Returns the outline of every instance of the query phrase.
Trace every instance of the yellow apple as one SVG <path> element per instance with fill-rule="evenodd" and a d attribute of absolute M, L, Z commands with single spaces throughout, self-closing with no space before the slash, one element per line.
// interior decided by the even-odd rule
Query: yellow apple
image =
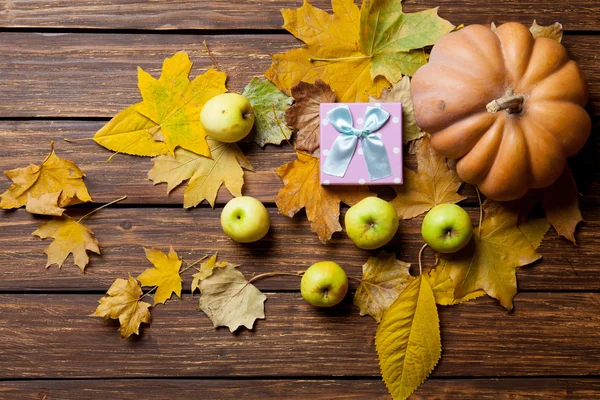
<path fill-rule="evenodd" d="M 345 215 L 345 223 L 346 231 L 348 235 L 357 247 L 370 250 L 378 248 L 388 243 L 394 236 L 398 228 L 399 222 L 397 212 L 393 206 L 388 202 L 376 197 L 367 197 L 350 208 Z"/>
<path fill-rule="evenodd" d="M 453 253 L 465 247 L 471 239 L 473 230 L 473 226 L 469 214 L 462 208 L 455 204 L 441 204 L 432 208 L 425 216 L 422 223 L 422 236 L 427 243 L 432 249 L 441 253 Z"/>
<path fill-rule="evenodd" d="M 231 143 L 236 142 L 246 137 L 253 127 L 254 121 L 254 112 L 252 107 L 248 100 L 243 96 L 235 93 L 226 93 L 215 96 L 206 102 L 200 114 L 200 122 L 208 136 L 222 142 Z"/>
<path fill-rule="evenodd" d="M 348 281 L 346 273 L 337 263 L 329 261 L 317 262 L 307 269 L 301 280 L 301 293 L 303 298 L 310 304 L 320 307 L 330 307 L 335 305 L 342 301 L 348 290 Z"/>
<path fill-rule="evenodd" d="M 254 242 L 263 238 L 267 233 L 270 227 L 270 218 L 268 212 L 263 204 L 258 200 L 249 196 L 242 196 L 233 199 L 228 202 L 223 209 L 220 219 L 224 233 L 232 239 L 239 242 L 246 243 Z"/>

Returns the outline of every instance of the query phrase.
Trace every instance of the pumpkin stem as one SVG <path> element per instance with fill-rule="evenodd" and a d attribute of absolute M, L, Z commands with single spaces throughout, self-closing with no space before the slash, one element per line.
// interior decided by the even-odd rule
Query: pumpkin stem
<path fill-rule="evenodd" d="M 508 89 L 504 96 L 498 99 L 494 100 L 487 104 L 486 108 L 489 113 L 495 113 L 500 111 L 505 110 L 509 113 L 517 113 L 522 111 L 524 100 L 524 95 L 515 95 L 512 89 Z"/>

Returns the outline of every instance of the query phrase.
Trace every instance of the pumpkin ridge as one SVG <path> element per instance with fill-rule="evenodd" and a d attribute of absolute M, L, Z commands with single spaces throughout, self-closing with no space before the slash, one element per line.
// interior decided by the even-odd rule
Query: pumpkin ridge
<path fill-rule="evenodd" d="M 499 116 L 494 122 L 483 134 L 480 139 L 465 156 L 460 159 L 457 164 L 457 171 L 467 183 L 477 184 L 483 181 L 489 172 L 495 161 L 498 155 L 503 135 L 503 131 L 505 123 L 505 116 Z M 469 168 L 473 162 L 472 160 L 478 156 L 479 155 L 484 157 L 488 164 L 479 168 L 478 176 L 474 177 L 464 178 L 466 173 L 465 168 Z M 489 149 L 493 150 L 486 156 L 479 153 Z M 496 144 L 493 140 L 498 136 L 500 137 L 499 143 Z M 490 143 L 484 142 L 485 141 L 490 141 Z M 483 148 L 485 145 L 488 147 Z"/>
<path fill-rule="evenodd" d="M 485 61 L 488 66 L 490 70 L 494 71 L 499 67 L 494 64 L 491 60 L 490 56 L 480 47 L 480 43 L 472 38 L 471 35 L 464 34 L 462 35 L 465 39 L 465 40 L 473 45 L 472 49 L 480 55 L 481 59 Z M 496 41 L 497 47 L 492 51 L 500 51 L 500 55 L 502 55 L 502 51 L 501 44 L 497 35 L 494 35 Z M 505 72 L 505 65 L 503 64 L 501 69 L 497 72 L 501 74 Z M 500 59 L 504 59 L 501 56 Z"/>

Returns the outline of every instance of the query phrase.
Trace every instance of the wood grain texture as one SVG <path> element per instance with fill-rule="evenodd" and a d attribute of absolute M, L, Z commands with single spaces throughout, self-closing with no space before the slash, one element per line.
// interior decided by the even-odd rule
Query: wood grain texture
<path fill-rule="evenodd" d="M 188 29 L 280 29 L 283 22 L 280 12 L 280 8 L 295 8 L 302 4 L 301 0 L 272 1 L 268 0 L 214 0 L 210 1 L 168 0 L 148 2 L 140 0 L 79 0 L 75 2 L 67 0 L 3 0 L 4 10 L 0 9 L 0 27 L 128 29 L 156 29 L 165 30 Z M 600 30 L 600 21 L 596 18 L 581 18 L 581 15 L 600 15 L 600 6 L 596 0 L 572 0 L 557 2 L 546 0 L 521 1 L 517 0 L 499 0 L 494 2 L 445 0 L 407 0 L 403 2 L 405 11 L 412 12 L 432 7 L 440 6 L 440 15 L 456 24 L 465 24 L 515 21 L 530 24 L 536 17 L 539 23 L 550 24 L 558 20 L 569 30 Z M 322 9 L 331 10 L 331 0 L 311 0 L 312 4 Z"/>
<path fill-rule="evenodd" d="M 171 244 L 187 262 L 192 262 L 207 254 L 217 252 L 222 259 L 241 265 L 240 269 L 246 276 L 273 271 L 293 272 L 302 271 L 317 261 L 334 260 L 344 267 L 351 277 L 361 278 L 362 266 L 370 256 L 378 253 L 357 249 L 344 233 L 337 233 L 329 245 L 321 244 L 316 234 L 310 231 L 308 221 L 303 213 L 292 219 L 277 213 L 277 209 L 269 208 L 272 223 L 270 232 L 263 240 L 250 244 L 240 244 L 232 241 L 223 234 L 220 224 L 220 209 L 201 208 L 190 211 L 176 208 L 144 208 L 122 209 L 107 208 L 85 221 L 100 242 L 101 256 L 93 255 L 84 275 L 73 265 L 70 257 L 60 270 L 55 265 L 44 271 L 46 256 L 42 251 L 51 243 L 30 235 L 41 221 L 22 210 L 0 213 L 0 277 L 0 291 L 83 290 L 105 292 L 115 278 L 131 275 L 136 276 L 151 265 L 146 259 L 142 248 L 159 248 L 166 252 Z M 531 266 L 522 268 L 519 273 L 519 290 L 562 290 L 585 291 L 600 289 L 600 263 L 597 250 L 600 245 L 600 215 L 595 207 L 582 210 L 586 222 L 577 233 L 578 247 L 550 231 L 539 249 L 543 259 Z M 401 223 L 396 237 L 384 249 L 396 253 L 398 258 L 416 265 L 418 252 L 423 243 L 420 232 L 421 217 Z M 282 277 L 262 280 L 256 283 L 260 288 L 270 290 L 299 290 L 299 277 Z M 426 252 L 425 265 L 433 265 L 433 252 Z M 469 208 L 473 221 L 478 218 L 478 209 Z M 189 287 L 192 271 L 188 271 L 184 276 Z M 72 216 L 82 216 L 86 209 L 79 209 Z"/>
<path fill-rule="evenodd" d="M 89 139 L 103 126 L 105 122 L 75 121 L 0 121 L 0 171 L 23 167 L 30 163 L 39 164 L 48 154 L 50 141 L 54 140 L 57 154 L 61 157 L 76 162 L 86 174 L 85 181 L 94 200 L 99 203 L 106 203 L 124 195 L 129 196 L 122 204 L 182 205 L 185 182 L 177 189 L 167 196 L 166 184 L 155 185 L 146 177 L 153 164 L 149 158 L 119 155 L 107 162 L 112 153 Z M 294 150 L 287 145 L 259 147 L 250 143 L 241 143 L 241 147 L 254 167 L 255 172 L 246 172 L 243 194 L 255 197 L 266 203 L 272 203 L 282 186 L 281 180 L 275 172 L 276 168 L 296 158 Z M 600 159 L 594 155 L 600 153 L 600 140 L 596 139 L 600 132 L 600 128 L 596 128 L 580 154 L 570 159 L 570 164 L 577 181 L 582 203 L 587 204 L 600 204 Z M 464 183 L 459 192 L 468 198 L 463 204 L 476 205 L 478 200 L 474 187 Z M 379 187 L 373 186 L 372 189 L 388 200 L 394 196 L 394 192 L 389 186 Z M 405 166 L 417 171 L 416 156 L 408 154 L 405 149 L 404 160 Z M 222 205 L 231 199 L 231 194 L 222 187 L 216 202 Z M 0 174 L 0 193 L 4 192 L 12 182 L 5 176 Z M 64 143 L 63 138 L 82 140 L 75 143 Z"/>
<path fill-rule="evenodd" d="M 129 340 L 119 339 L 116 323 L 89 316 L 96 307 L 99 295 L 66 294 L 0 295 L 0 379 L 18 378 L 39 379 L 67 378 L 218 377 L 253 377 L 379 376 L 379 368 L 373 342 L 376 324 L 370 317 L 360 317 L 349 300 L 332 309 L 319 309 L 305 303 L 298 293 L 267 293 L 266 320 L 257 321 L 254 330 L 231 334 L 225 329 L 214 329 L 210 321 L 196 309 L 197 299 L 186 295 L 183 300 L 175 300 L 153 309 L 153 324 L 144 328 L 140 337 Z M 438 377 L 460 377 L 571 376 L 600 374 L 600 344 L 597 333 L 600 328 L 600 293 L 522 293 L 517 296 L 514 313 L 508 314 L 492 300 L 484 298 L 454 307 L 439 309 L 442 329 L 443 357 L 434 373 Z"/>
<path fill-rule="evenodd" d="M 47 400 L 79 400 L 83 397 L 92 399 L 130 400 L 140 398 L 148 400 L 181 399 L 180 400 L 204 398 L 214 400 L 229 400 L 237 398 L 248 400 L 278 399 L 295 400 L 361 400 L 365 399 L 378 400 L 389 400 L 389 395 L 383 382 L 378 378 L 349 380 L 333 379 L 282 380 L 190 379 L 127 379 L 91 380 L 58 380 L 8 381 L 0 382 L 0 397 L 42 400 L 45 395 Z M 422 385 L 410 399 L 449 398 L 467 400 L 496 400 L 500 398 L 542 398 L 547 400 L 582 399 L 597 399 L 600 395 L 600 380 L 589 378 L 541 378 L 519 379 L 510 378 L 498 379 L 451 379 L 431 378 Z"/>
<path fill-rule="evenodd" d="M 195 66 L 191 73 L 195 76 L 212 65 L 201 43 L 206 40 L 219 63 L 229 75 L 229 89 L 240 92 L 253 76 L 262 76 L 272 63 L 269 55 L 301 46 L 300 42 L 290 35 L 190 35 L 128 34 L 104 34 L 74 33 L 70 34 L 1 32 L 0 39 L 0 117 L 111 117 L 123 108 L 140 100 L 135 67 L 140 66 L 155 76 L 159 74 L 163 59 L 181 50 L 188 51 Z M 563 42 L 574 59 L 579 62 L 588 79 L 590 91 L 589 110 L 595 115 L 600 115 L 600 62 L 597 55 L 600 51 L 600 36 L 566 36 Z"/>

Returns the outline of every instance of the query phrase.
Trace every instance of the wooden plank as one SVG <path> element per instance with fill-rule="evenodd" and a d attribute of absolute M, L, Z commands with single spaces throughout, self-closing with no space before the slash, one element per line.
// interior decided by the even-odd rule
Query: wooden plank
<path fill-rule="evenodd" d="M 176 300 L 154 309 L 152 325 L 144 328 L 142 336 L 131 340 L 120 340 L 115 322 L 88 316 L 96 307 L 99 295 L 0 295 L 0 379 L 112 378 L 173 377 L 255 377 L 380 376 L 373 340 L 377 324 L 369 317 L 359 317 L 357 309 L 347 302 L 333 309 L 317 309 L 305 303 L 297 293 L 267 293 L 266 320 L 257 322 L 253 331 L 244 330 L 234 335 L 226 329 L 214 329 L 208 319 L 196 310 L 196 299 L 186 296 L 183 301 Z M 440 315 L 444 353 L 434 375 L 438 377 L 462 377 L 571 376 L 600 374 L 600 344 L 597 339 L 600 326 L 600 293 L 527 293 L 518 295 L 515 312 L 508 316 L 492 299 L 480 299 L 455 307 L 441 308 Z"/>
<path fill-rule="evenodd" d="M 304 400 L 308 398 L 315 400 L 379 399 L 388 400 L 390 397 L 384 384 L 380 379 L 369 379 L 337 380 L 333 379 L 319 380 L 292 380 L 178 379 L 121 379 L 99 380 L 55 380 L 9 381 L 0 382 L 0 395 L 10 398 L 29 399 L 40 399 L 46 395 L 48 399 L 79 400 L 83 397 L 93 399 L 109 398 L 113 400 L 128 400 L 139 398 L 150 400 L 162 400 L 170 398 L 185 399 L 197 399 L 199 395 L 212 400 L 228 400 L 236 398 L 251 400 L 273 399 Z M 537 397 L 549 400 L 570 398 L 593 399 L 600 397 L 600 380 L 591 378 L 540 378 L 518 379 L 511 378 L 499 379 L 447 379 L 431 378 L 422 385 L 410 399 L 457 398 L 464 400 L 495 400 L 499 398 L 518 398 Z"/>
<path fill-rule="evenodd" d="M 182 204 L 184 184 L 167 196 L 166 184 L 155 185 L 146 177 L 153 164 L 148 158 L 120 155 L 107 162 L 112 153 L 89 140 L 105 122 L 73 121 L 0 121 L 0 171 L 26 166 L 29 162 L 39 164 L 48 154 L 50 141 L 54 139 L 56 152 L 61 157 L 76 162 L 86 174 L 85 181 L 94 200 L 100 203 L 108 202 L 125 195 L 129 198 L 123 203 L 136 204 Z M 293 150 L 285 143 L 281 146 L 267 146 L 262 149 L 251 143 L 242 143 L 242 149 L 254 167 L 256 172 L 246 172 L 243 193 L 257 198 L 266 203 L 272 203 L 282 186 L 282 182 L 275 172 L 276 168 L 296 158 Z M 600 140 L 595 139 L 600 135 L 600 128 L 597 128 L 580 154 L 570 160 L 584 204 L 600 204 L 600 160 L 596 156 L 600 151 Z M 464 203 L 472 205 L 478 204 L 477 193 L 472 185 L 464 184 L 459 192 L 468 198 Z M 390 200 L 394 195 L 393 190 L 387 187 L 371 187 L 385 198 Z M 415 156 L 405 153 L 404 164 L 413 170 L 417 169 Z M 223 187 L 217 199 L 217 203 L 223 204 L 231 199 L 231 194 Z M 12 182 L 5 176 L 0 174 L 0 193 L 4 192 Z M 64 143 L 63 138 L 83 140 L 75 143 Z"/>
<path fill-rule="evenodd" d="M 163 59 L 180 50 L 187 50 L 195 63 L 194 76 L 212 65 L 206 54 L 201 41 L 206 40 L 222 68 L 230 74 L 229 88 L 240 92 L 252 76 L 261 76 L 271 65 L 270 55 L 300 46 L 299 42 L 290 35 L 170 35 L 148 34 L 72 34 L 1 32 L 0 40 L 0 117 L 111 117 L 125 107 L 140 100 L 136 76 L 136 67 L 140 66 L 157 77 L 159 73 Z M 565 36 L 564 44 L 575 59 L 579 61 L 588 78 L 591 95 L 589 109 L 595 115 L 600 115 L 600 61 L 596 55 L 600 53 L 600 36 Z"/>
<path fill-rule="evenodd" d="M 277 213 L 277 209 L 269 208 L 272 224 L 270 233 L 261 241 L 248 245 L 233 242 L 222 233 L 219 220 L 220 210 L 205 208 L 188 211 L 170 208 L 118 209 L 108 207 L 86 221 L 99 240 L 102 256 L 91 254 L 91 262 L 83 275 L 69 258 L 61 270 L 54 266 L 45 271 L 46 256 L 42 251 L 51 243 L 30 235 L 43 219 L 32 217 L 23 210 L 0 213 L 0 291 L 94 290 L 99 293 L 105 292 L 115 278 L 138 275 L 152 265 L 146 260 L 142 247 L 157 248 L 167 252 L 170 244 L 189 263 L 207 254 L 218 253 L 222 259 L 241 265 L 240 270 L 247 276 L 273 271 L 292 272 L 302 271 L 317 261 L 334 260 L 344 267 L 349 275 L 358 279 L 362 274 L 362 266 L 370 255 L 377 253 L 357 249 L 344 233 L 337 233 L 329 245 L 323 245 L 311 230 L 303 213 L 292 219 Z M 587 221 L 577 234 L 580 246 L 576 247 L 550 230 L 539 250 L 544 259 L 530 267 L 522 268 L 519 273 L 519 290 L 559 290 L 584 291 L 600 289 L 600 261 L 597 256 L 600 243 L 600 215 L 597 208 L 587 208 L 583 214 Z M 423 242 L 420 233 L 421 217 L 401 223 L 396 237 L 384 249 L 396 253 L 398 258 L 414 264 L 413 272 L 417 274 L 417 254 Z M 262 280 L 256 284 L 265 290 L 299 290 L 299 277 L 282 277 Z M 425 265 L 433 265 L 433 252 L 426 251 Z M 478 210 L 470 207 L 471 218 L 476 222 Z M 188 287 L 193 270 L 184 274 Z M 80 209 L 74 216 L 82 216 L 86 209 Z"/>
<path fill-rule="evenodd" d="M 260 0 L 220 0 L 202 1 L 182 0 L 158 1 L 150 3 L 140 0 L 80 0 L 76 2 L 65 0 L 12 0 L 5 3 L 4 12 L 0 14 L 0 27 L 57 28 L 136 29 L 159 29 L 164 30 L 187 29 L 279 29 L 283 22 L 279 9 L 284 8 L 296 8 L 303 3 L 299 0 L 274 1 Z M 540 23 L 549 24 L 560 20 L 568 30 L 600 30 L 600 23 L 597 18 L 581 18 L 582 15 L 600 15 L 600 6 L 596 0 L 575 0 L 560 2 L 545 0 L 522 1 L 504 0 L 489 2 L 478 0 L 459 1 L 453 0 L 408 0 L 403 3 L 405 11 L 412 12 L 439 6 L 441 15 L 457 24 L 465 24 L 515 21 L 530 24 L 536 17 Z M 312 5 L 330 11 L 331 0 L 311 0 Z"/>

